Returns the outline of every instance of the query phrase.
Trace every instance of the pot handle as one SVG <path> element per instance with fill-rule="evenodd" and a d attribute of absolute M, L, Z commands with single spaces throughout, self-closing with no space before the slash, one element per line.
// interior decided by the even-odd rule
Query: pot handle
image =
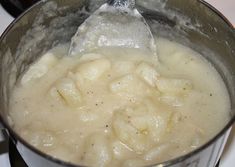
<path fill-rule="evenodd" d="M 17 141 L 14 136 L 10 134 L 8 130 L 3 124 L 1 121 L 2 121 L 0 116 L 0 149 L 3 142 L 4 143 L 8 143 L 8 140 L 11 140 L 15 145 L 17 142 Z M 1 153 L 1 148 L 0 150 L 0 155 Z"/>
<path fill-rule="evenodd" d="M 0 130 L 5 129 L 1 122 L 1 119 L 0 122 Z"/>
<path fill-rule="evenodd" d="M 9 140 L 7 132 L 3 125 L 2 124 L 0 120 L 0 146 L 1 150 L 0 148 L 0 154 L 3 154 L 8 152 L 8 138 Z"/>
<path fill-rule="evenodd" d="M 0 142 L 7 139 L 6 134 L 7 133 L 5 128 L 0 121 Z"/>

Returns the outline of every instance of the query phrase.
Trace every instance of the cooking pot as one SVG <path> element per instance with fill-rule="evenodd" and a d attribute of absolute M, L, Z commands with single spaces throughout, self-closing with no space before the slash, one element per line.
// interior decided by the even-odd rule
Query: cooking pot
<path fill-rule="evenodd" d="M 224 81 L 229 92 L 231 102 L 230 121 L 208 142 L 197 149 L 187 154 L 172 160 L 153 165 L 159 167 L 169 166 L 174 167 L 214 167 L 220 157 L 235 118 L 235 31 L 227 19 L 211 6 L 202 0 L 139 0 L 137 3 L 137 7 L 141 12 L 147 21 L 151 28 L 153 33 L 160 37 L 164 37 L 188 46 L 203 55 L 207 60 L 211 62 L 220 74 Z M 41 167 L 45 166 L 52 167 L 78 167 L 78 165 L 68 163 L 52 157 L 38 150 L 22 138 L 11 127 L 12 122 L 8 114 L 9 100 L 12 89 L 20 76 L 29 66 L 49 49 L 61 43 L 68 43 L 79 25 L 95 10 L 105 1 L 101 0 L 44 0 L 39 2 L 24 13 L 13 22 L 7 29 L 1 37 L 0 42 L 0 118 L 3 125 L 26 163 L 31 167 Z"/>

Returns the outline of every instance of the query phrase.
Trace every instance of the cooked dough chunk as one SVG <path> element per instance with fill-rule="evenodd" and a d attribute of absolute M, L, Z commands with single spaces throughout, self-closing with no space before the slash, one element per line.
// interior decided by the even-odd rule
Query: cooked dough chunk
<path fill-rule="evenodd" d="M 110 61 L 107 59 L 102 58 L 102 59 L 93 60 L 80 65 L 79 66 L 77 70 L 78 73 L 84 78 L 91 81 L 94 80 L 95 80 L 102 76 L 104 72 L 110 69 L 111 65 Z"/>
<path fill-rule="evenodd" d="M 81 159 L 83 159 L 85 163 L 85 165 L 90 166 L 104 167 L 108 167 L 108 166 L 112 159 L 112 154 L 109 144 L 110 146 L 110 144 L 107 138 L 104 134 L 100 134 L 96 133 L 98 134 L 94 134 L 89 137 L 88 138 L 85 143 L 85 149 L 84 151 Z"/>
<path fill-rule="evenodd" d="M 132 74 L 128 74 L 115 80 L 109 85 L 110 87 L 111 92 L 118 94 L 124 97 L 135 97 L 135 98 L 139 96 L 144 96 L 150 93 L 150 90 L 146 84 L 139 79 L 139 78 Z"/>
<path fill-rule="evenodd" d="M 157 111 L 155 106 L 154 108 L 147 106 L 152 102 L 148 102 L 145 104 L 141 104 L 137 106 L 133 107 L 129 107 L 125 109 L 118 111 L 115 112 L 113 119 L 113 128 L 115 133 L 120 140 L 121 141 L 136 152 L 141 153 L 142 153 L 147 150 L 151 147 L 153 142 L 158 142 L 158 141 L 164 133 L 167 127 L 167 123 L 169 119 L 170 114 L 166 111 Z M 151 104 L 149 105 L 153 105 L 155 104 Z"/>
<path fill-rule="evenodd" d="M 69 78 L 62 78 L 56 85 L 56 89 L 58 93 L 66 103 L 67 105 L 72 106 L 79 106 L 82 100 L 82 98 L 81 94 L 79 90 L 76 86 L 73 80 Z"/>
<path fill-rule="evenodd" d="M 155 68 L 148 64 L 144 62 L 143 62 L 139 64 L 136 70 L 136 73 L 146 82 L 151 86 L 154 87 L 156 86 L 157 79 L 159 75 Z"/>
<path fill-rule="evenodd" d="M 41 77 L 47 73 L 58 61 L 58 58 L 53 54 L 49 52 L 44 55 L 43 56 L 40 60 L 35 63 L 36 64 L 31 65 L 27 72 L 24 74 L 21 80 L 21 84 L 23 85 L 33 80 Z"/>
<path fill-rule="evenodd" d="M 192 89 L 193 87 L 193 86 L 190 80 L 184 79 L 168 78 L 160 77 L 156 83 L 159 90 L 164 93 L 172 93 L 179 94 L 184 93 Z"/>

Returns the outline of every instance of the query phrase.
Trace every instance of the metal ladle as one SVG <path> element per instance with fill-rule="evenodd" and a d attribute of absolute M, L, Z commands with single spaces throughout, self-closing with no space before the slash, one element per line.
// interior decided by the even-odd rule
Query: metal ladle
<path fill-rule="evenodd" d="M 86 19 L 78 28 L 76 34 L 72 37 L 70 46 L 69 51 L 69 56 L 80 55 L 84 52 L 89 52 L 100 47 L 117 47 L 134 48 L 139 49 L 143 51 L 147 51 L 156 56 L 156 48 L 155 41 L 152 34 L 150 29 L 147 23 L 143 17 L 138 11 L 135 7 L 135 0 L 110 0 L 104 4 L 97 10 Z"/>

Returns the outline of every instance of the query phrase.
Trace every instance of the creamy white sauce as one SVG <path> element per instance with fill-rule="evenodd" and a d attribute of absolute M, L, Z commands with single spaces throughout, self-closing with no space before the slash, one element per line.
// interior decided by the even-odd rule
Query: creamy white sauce
<path fill-rule="evenodd" d="M 11 97 L 10 114 L 14 124 L 14 129 L 25 139 L 34 146 L 46 153 L 63 160 L 79 164 L 95 166 L 141 166 L 165 161 L 187 153 L 197 148 L 209 140 L 222 129 L 229 119 L 230 102 L 227 90 L 219 74 L 201 55 L 182 45 L 163 39 L 157 39 L 158 58 L 134 49 L 109 48 L 97 50 L 92 53 L 84 55 L 79 59 L 75 57 L 57 56 L 59 48 L 55 48 L 46 54 L 37 62 L 31 66 L 15 87 Z"/>

